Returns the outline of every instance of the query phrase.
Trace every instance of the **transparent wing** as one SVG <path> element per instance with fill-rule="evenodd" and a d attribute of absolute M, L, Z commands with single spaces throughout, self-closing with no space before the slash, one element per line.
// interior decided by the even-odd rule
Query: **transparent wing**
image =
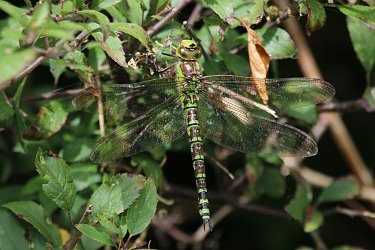
<path fill-rule="evenodd" d="M 105 112 L 106 115 L 126 115 L 137 116 L 144 113 L 172 97 L 177 95 L 178 93 L 176 85 L 176 78 L 166 78 L 162 79 L 156 79 L 130 84 L 103 84 L 100 90 L 103 100 Z M 99 89 L 94 87 L 89 87 L 81 92 L 73 101 L 74 106 L 78 109 L 93 112 L 97 110 L 97 99 L 99 95 Z"/>
<path fill-rule="evenodd" d="M 260 79 L 248 77 L 228 75 L 219 75 L 217 76 L 209 76 L 203 77 L 202 84 L 204 91 L 217 98 L 227 97 L 232 98 L 242 103 L 249 105 L 252 103 L 247 101 L 250 100 L 259 103 L 263 103 L 256 89 L 256 85 L 263 83 L 265 83 L 269 101 L 268 105 L 274 110 L 285 110 L 293 108 L 311 105 L 327 101 L 333 97 L 335 93 L 334 87 L 327 82 L 319 79 L 309 78 L 292 78 L 270 79 Z"/>
<path fill-rule="evenodd" d="M 202 93 L 198 105 L 198 115 L 200 122 L 203 136 L 213 141 L 218 144 L 228 148 L 246 153 L 258 153 L 264 150 L 270 149 L 282 156 L 290 156 L 305 157 L 317 154 L 317 146 L 314 140 L 304 132 L 293 127 L 259 115 L 251 111 L 244 108 L 237 100 L 226 98 L 218 100 L 206 93 Z"/>
<path fill-rule="evenodd" d="M 129 123 L 119 127 L 107 136 L 103 137 L 97 142 L 91 155 L 91 160 L 95 162 L 102 162 L 121 158 L 151 149 L 173 141 L 185 133 L 186 129 L 184 122 L 183 111 L 178 98 L 174 97 L 165 101 Z"/>

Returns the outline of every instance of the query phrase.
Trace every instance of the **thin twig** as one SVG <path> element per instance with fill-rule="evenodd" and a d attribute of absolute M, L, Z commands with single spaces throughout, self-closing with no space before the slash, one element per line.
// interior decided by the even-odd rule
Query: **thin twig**
<path fill-rule="evenodd" d="M 98 104 L 97 102 L 98 107 L 98 111 L 99 123 L 100 133 L 102 137 L 105 136 L 105 123 L 104 112 L 104 108 L 103 97 L 101 91 L 98 91 Z M 100 89 L 101 84 L 99 74 L 97 74 L 95 75 L 96 87 L 97 85 Z"/>
<path fill-rule="evenodd" d="M 226 173 L 229 178 L 233 180 L 235 179 L 233 174 L 222 164 L 213 157 L 209 155 L 206 153 L 204 153 L 204 156 L 210 161 L 220 168 L 224 173 Z"/>
<path fill-rule="evenodd" d="M 347 200 L 346 202 L 345 200 L 345 205 L 346 205 L 352 209 L 354 210 L 361 211 L 367 211 L 367 208 L 362 205 L 359 201 L 353 200 Z M 374 230 L 375 230 L 375 220 L 371 218 L 365 217 L 359 217 L 362 219 Z"/>
<path fill-rule="evenodd" d="M 299 172 L 305 181 L 310 184 L 321 187 L 326 187 L 330 185 L 334 180 L 333 178 L 307 168 L 301 168 Z M 371 187 L 362 186 L 359 193 L 358 198 L 365 200 L 370 201 L 374 203 L 375 201 L 375 188 Z M 370 214 L 372 213 L 365 210 L 367 209 L 360 204 L 360 203 L 354 200 L 348 200 L 343 202 L 348 206 L 357 211 L 363 211 L 364 214 Z M 366 221 L 369 226 L 375 229 L 375 222 L 373 219 L 366 217 L 362 217 L 363 220 Z"/>
<path fill-rule="evenodd" d="M 332 177 L 306 167 L 300 167 L 298 173 L 302 176 L 305 181 L 311 185 L 312 185 L 323 188 L 328 186 L 332 184 L 333 183 L 335 179 Z M 358 197 L 362 200 L 368 201 L 374 203 L 375 203 L 375 188 L 371 186 L 362 186 L 358 195 Z M 351 177 L 354 178 L 354 176 Z M 348 178 L 350 177 L 349 175 Z"/>
<path fill-rule="evenodd" d="M 365 163 L 359 152 L 350 135 L 347 129 L 340 116 L 336 113 L 321 113 L 320 116 L 324 115 L 325 119 L 329 119 L 329 124 L 333 135 L 338 147 L 341 151 L 344 157 L 347 161 L 351 169 L 354 174 L 363 185 L 368 186 L 372 186 L 374 182 L 371 173 Z"/>
<path fill-rule="evenodd" d="M 290 215 L 285 212 L 261 205 L 255 204 L 247 204 L 236 199 L 231 197 L 229 194 L 225 194 L 222 192 L 209 191 L 208 196 L 209 200 L 213 202 L 219 202 L 227 204 L 229 203 L 233 206 L 248 211 L 266 215 L 271 215 L 277 217 L 283 218 L 290 219 Z M 180 186 L 174 185 L 168 184 L 170 185 L 165 185 L 166 189 L 169 193 L 187 196 L 188 197 L 196 197 L 196 191 L 186 188 Z"/>
<path fill-rule="evenodd" d="M 375 219 L 375 213 L 369 212 L 370 211 L 355 210 L 342 207 L 335 207 L 335 208 L 324 211 L 322 212 L 327 215 L 336 214 L 343 214 L 352 217 L 365 217 Z"/>
<path fill-rule="evenodd" d="M 312 238 L 315 244 L 317 250 L 328 250 L 328 248 L 322 239 L 320 235 L 318 230 L 311 232 L 310 235 Z"/>
<path fill-rule="evenodd" d="M 0 90 L 2 90 L 13 84 L 24 77 L 32 72 L 35 68 L 41 64 L 46 57 L 46 55 L 42 55 L 35 59 L 31 64 L 27 66 L 17 75 L 13 77 L 13 78 L 1 85 Z"/>
<path fill-rule="evenodd" d="M 171 10 L 166 16 L 154 25 L 147 30 L 147 35 L 151 36 L 155 35 L 158 30 L 164 26 L 176 15 L 187 5 L 193 0 L 184 0 L 184 1 L 180 3 L 181 4 Z"/>
<path fill-rule="evenodd" d="M 266 28 L 268 28 L 279 24 L 283 21 L 287 19 L 291 16 L 291 12 L 289 8 L 288 8 L 280 14 L 277 18 L 270 20 L 269 20 L 265 23 L 263 27 Z"/>
<path fill-rule="evenodd" d="M 240 175 L 239 177 L 234 180 L 231 184 L 231 185 L 228 189 L 229 192 L 231 192 L 235 190 L 244 184 L 247 179 L 246 180 L 246 175 Z"/>
<path fill-rule="evenodd" d="M 368 102 L 366 99 L 360 98 L 361 99 L 347 101 L 343 102 L 331 102 L 320 104 L 317 108 L 318 112 L 331 112 L 333 111 L 338 112 L 349 112 L 360 111 L 364 110 L 367 112 L 374 112 L 375 110 Z"/>
<path fill-rule="evenodd" d="M 179 242 L 192 245 L 201 242 L 205 239 L 209 232 L 208 230 L 204 230 L 203 224 L 200 226 L 192 236 L 185 233 L 181 230 L 174 226 L 173 220 L 171 216 L 161 219 L 159 217 L 155 217 L 152 222 L 154 226 L 170 235 L 174 239 Z M 212 223 L 217 224 L 229 214 L 233 211 L 233 207 L 229 205 L 225 205 L 215 213 L 212 217 Z"/>
<path fill-rule="evenodd" d="M 81 233 L 79 230 L 75 229 L 75 230 L 72 234 L 69 240 L 64 244 L 63 249 L 65 250 L 69 250 L 74 249 L 74 248 L 78 241 L 81 235 Z M 86 209 L 80 220 L 78 224 L 82 224 L 92 212 L 92 205 L 89 205 Z"/>
<path fill-rule="evenodd" d="M 176 227 L 166 218 L 160 219 L 157 217 L 155 217 L 152 221 L 153 225 L 155 226 L 162 231 L 166 232 L 167 234 L 177 241 L 181 243 L 186 243 L 186 244 L 190 243 L 194 243 L 193 237 L 185 233 Z"/>
<path fill-rule="evenodd" d="M 229 205 L 224 205 L 224 206 L 214 213 L 211 219 L 213 226 L 217 225 L 221 221 L 231 213 L 232 213 L 234 209 L 233 206 Z M 204 240 L 210 232 L 209 230 L 205 230 L 204 225 L 205 224 L 201 224 L 201 226 L 197 229 L 192 238 L 194 242 L 200 242 Z"/>
<path fill-rule="evenodd" d="M 34 96 L 26 96 L 21 98 L 21 101 L 24 102 L 30 102 L 47 100 L 51 100 L 55 99 L 68 97 L 72 97 L 76 95 L 83 90 L 81 89 L 69 89 L 71 90 L 61 91 L 53 91 L 45 93 L 40 95 Z"/>
<path fill-rule="evenodd" d="M 12 102 L 7 95 L 5 91 L 1 91 L 4 99 L 7 105 L 11 108 L 13 108 L 13 106 Z"/>
<path fill-rule="evenodd" d="M 85 40 L 89 34 L 90 34 L 88 30 L 84 30 L 79 34 L 78 35 L 72 42 L 71 41 L 69 45 L 72 49 L 73 50 Z"/>
<path fill-rule="evenodd" d="M 231 54 L 237 54 L 241 51 L 245 49 L 247 47 L 244 45 L 240 45 L 236 47 L 231 49 L 229 52 Z"/>
<path fill-rule="evenodd" d="M 191 27 L 193 27 L 195 23 L 198 19 L 200 17 L 200 13 L 203 8 L 199 3 L 197 3 L 194 8 L 189 17 L 187 21 L 187 24 Z"/>
<path fill-rule="evenodd" d="M 0 90 L 4 89 L 13 84 L 24 77 L 29 74 L 37 67 L 48 57 L 58 52 L 54 47 L 51 47 L 46 50 L 44 54 L 38 57 L 30 64 L 23 69 L 19 74 L 15 76 L 7 82 L 4 83 L 0 88 Z M 75 40 L 70 43 L 70 45 L 72 49 L 76 48 L 79 44 L 83 42 L 89 33 L 86 29 L 85 31 L 83 31 L 77 36 Z M 63 45 L 64 41 L 65 40 L 61 40 L 56 43 L 56 46 L 60 46 Z M 61 56 L 67 52 L 64 52 L 60 57 Z"/>

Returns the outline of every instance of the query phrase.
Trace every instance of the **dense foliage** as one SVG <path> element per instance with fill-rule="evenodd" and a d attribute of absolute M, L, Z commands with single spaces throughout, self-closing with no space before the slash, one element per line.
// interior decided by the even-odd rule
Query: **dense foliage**
<path fill-rule="evenodd" d="M 191 245 L 205 249 L 231 248 L 276 249 L 329 249 L 347 249 L 374 248 L 374 184 L 370 168 L 366 166 L 336 112 L 356 111 L 367 116 L 375 107 L 374 69 L 375 61 L 375 1 L 323 1 L 313 0 L 287 1 L 223 0 L 114 0 L 94 1 L 72 0 L 8 1 L 0 0 L 2 15 L 0 22 L 0 88 L 2 92 L 0 99 L 0 249 L 110 249 L 160 248 L 165 249 L 187 248 Z M 72 99 L 85 87 L 116 83 L 129 83 L 159 77 L 157 71 L 171 65 L 176 59 L 170 55 L 183 37 L 197 39 L 205 53 L 200 61 L 206 75 L 223 74 L 251 75 L 248 51 L 250 27 L 255 31 L 271 60 L 268 77 L 296 76 L 292 68 L 298 53 L 301 71 L 308 77 L 322 77 L 308 67 L 315 60 L 302 55 L 309 49 L 304 38 L 298 40 L 298 33 L 290 27 L 301 28 L 296 21 L 303 23 L 306 35 L 319 38 L 322 44 L 315 52 L 324 72 L 324 53 L 334 53 L 323 48 L 350 38 L 354 51 L 340 51 L 335 54 L 338 59 L 356 53 L 355 65 L 362 65 L 357 81 L 363 86 L 355 101 L 345 99 L 350 87 L 339 85 L 350 72 L 333 71 L 328 80 L 338 89 L 339 102 L 333 101 L 317 108 L 289 110 L 280 114 L 288 123 L 307 131 L 318 140 L 329 125 L 335 141 L 325 136 L 320 144 L 323 153 L 308 161 L 283 159 L 271 152 L 259 155 L 246 155 L 206 142 L 209 196 L 213 213 L 214 232 L 203 231 L 196 203 L 195 183 L 191 167 L 189 147 L 185 137 L 159 148 L 123 159 L 99 164 L 90 162 L 90 152 L 100 137 L 126 121 L 116 115 L 102 120 L 96 109 L 89 113 L 74 109 Z M 337 27 L 347 27 L 349 34 L 331 35 L 332 40 L 316 35 L 325 29 L 328 15 L 347 19 Z M 369 141 L 357 147 L 365 152 L 375 148 L 373 128 L 364 138 Z M 354 221 L 358 234 L 344 232 L 348 226 Z M 343 213 L 344 222 L 329 219 Z M 375 160 L 373 153 L 367 162 L 371 167 Z M 332 148 L 338 148 L 343 154 L 339 154 Z M 363 221 L 348 217 L 362 217 Z M 293 23 L 282 25 L 291 19 Z M 338 171 L 336 163 L 342 164 Z M 350 168 L 344 169 L 345 162 Z"/>

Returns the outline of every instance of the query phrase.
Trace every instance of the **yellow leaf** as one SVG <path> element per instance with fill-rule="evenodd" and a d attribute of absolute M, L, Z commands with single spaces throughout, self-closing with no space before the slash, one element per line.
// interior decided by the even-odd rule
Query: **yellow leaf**
<path fill-rule="evenodd" d="M 66 244 L 65 243 L 70 237 L 70 235 L 68 231 L 62 228 L 60 228 L 59 231 L 62 242 L 62 244 Z"/>

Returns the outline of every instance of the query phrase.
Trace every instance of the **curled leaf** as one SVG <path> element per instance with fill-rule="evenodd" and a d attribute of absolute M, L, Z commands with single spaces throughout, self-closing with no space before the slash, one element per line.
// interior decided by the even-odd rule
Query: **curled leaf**
<path fill-rule="evenodd" d="M 249 27 L 245 22 L 240 19 L 236 19 L 246 28 L 248 35 L 248 53 L 252 77 L 261 79 L 266 78 L 269 67 L 270 57 L 266 50 L 262 44 L 256 32 Z M 267 92 L 266 86 L 264 81 L 257 81 L 256 86 L 259 94 L 262 99 L 264 104 L 267 104 L 269 99 Z"/>

